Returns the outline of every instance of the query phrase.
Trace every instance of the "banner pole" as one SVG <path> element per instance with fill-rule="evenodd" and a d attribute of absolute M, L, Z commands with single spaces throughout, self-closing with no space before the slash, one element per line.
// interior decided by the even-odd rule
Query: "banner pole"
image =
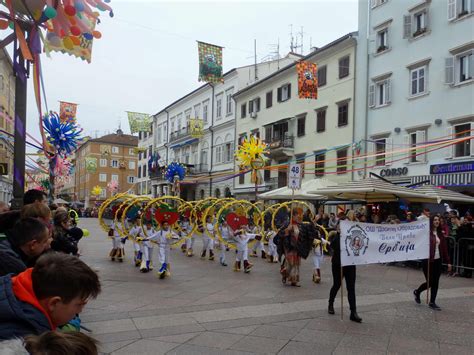
<path fill-rule="evenodd" d="M 341 320 L 343 320 L 343 302 L 344 304 L 343 297 L 343 288 L 344 290 L 343 283 L 343 267 L 341 263 L 340 269 L 341 287 L 340 285 L 341 293 Z"/>
<path fill-rule="evenodd" d="M 427 290 L 426 299 L 426 303 L 429 304 L 430 285 L 430 254 L 427 261 L 428 265 L 427 266 Z"/>

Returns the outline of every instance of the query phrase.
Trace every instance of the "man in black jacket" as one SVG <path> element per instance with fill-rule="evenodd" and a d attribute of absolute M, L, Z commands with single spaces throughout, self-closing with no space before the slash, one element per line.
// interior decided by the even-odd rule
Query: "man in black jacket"
<path fill-rule="evenodd" d="M 45 224 L 37 219 L 33 218 L 25 218 L 18 221 L 10 232 L 7 233 L 6 240 L 0 241 L 0 277 L 11 273 L 16 274 L 24 271 L 28 267 L 33 266 L 36 259 L 45 251 L 49 249 L 51 241 L 49 230 Z"/>

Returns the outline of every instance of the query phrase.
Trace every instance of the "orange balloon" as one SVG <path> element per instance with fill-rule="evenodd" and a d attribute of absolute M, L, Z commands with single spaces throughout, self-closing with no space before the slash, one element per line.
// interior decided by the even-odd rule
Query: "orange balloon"
<path fill-rule="evenodd" d="M 77 46 L 81 45 L 80 44 L 80 40 L 79 37 L 71 36 L 70 38 L 73 44 Z"/>
<path fill-rule="evenodd" d="M 64 48 L 71 50 L 73 49 L 74 45 L 73 41 L 72 41 L 71 37 L 65 37 L 63 40 L 63 44 Z"/>
<path fill-rule="evenodd" d="M 3 30 L 7 29 L 9 25 L 9 22 L 6 20 L 0 20 L 0 29 Z"/>
<path fill-rule="evenodd" d="M 99 31 L 93 31 L 93 35 L 96 39 L 100 39 L 102 36 L 101 32 Z"/>

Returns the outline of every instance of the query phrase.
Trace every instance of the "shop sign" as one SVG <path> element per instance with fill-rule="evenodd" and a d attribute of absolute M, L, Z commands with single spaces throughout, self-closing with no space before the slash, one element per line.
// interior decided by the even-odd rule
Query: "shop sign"
<path fill-rule="evenodd" d="M 380 176 L 385 177 L 391 177 L 404 176 L 408 175 L 408 168 L 406 167 L 402 167 L 404 168 L 398 168 L 384 169 L 380 171 Z"/>
<path fill-rule="evenodd" d="M 458 162 L 454 163 L 442 164 L 431 165 L 430 168 L 430 174 L 442 174 L 451 173 L 470 172 L 474 171 L 474 161 L 470 161 L 466 162 Z"/>

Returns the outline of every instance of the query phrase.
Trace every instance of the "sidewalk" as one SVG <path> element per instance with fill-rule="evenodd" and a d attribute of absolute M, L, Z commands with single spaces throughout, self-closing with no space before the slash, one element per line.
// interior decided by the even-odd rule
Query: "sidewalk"
<path fill-rule="evenodd" d="M 142 274 L 131 263 L 132 246 L 126 244 L 127 260 L 122 263 L 111 262 L 107 257 L 111 244 L 99 227 L 96 219 L 83 219 L 80 226 L 90 229 L 91 235 L 79 243 L 84 260 L 99 272 L 104 290 L 97 300 L 89 302 L 81 316 L 85 326 L 93 330 L 93 336 L 101 341 L 103 353 L 124 354 L 314 354 L 335 354 L 436 353 L 474 354 L 474 283 L 472 279 L 441 277 L 438 302 L 444 311 L 434 313 L 425 305 L 416 305 L 412 299 L 412 290 L 424 280 L 421 270 L 379 265 L 358 267 L 356 290 L 359 315 L 364 319 L 362 325 L 348 321 L 348 303 L 344 298 L 344 321 L 340 316 L 340 296 L 337 300 L 336 316 L 327 315 L 327 299 L 332 280 L 329 258 L 325 260 L 322 272 L 322 283 L 318 285 L 311 282 L 311 260 L 304 261 L 301 270 L 302 288 L 292 288 L 281 284 L 277 264 L 269 264 L 261 259 L 254 259 L 255 266 L 250 274 L 234 273 L 230 265 L 234 258 L 232 251 L 227 253 L 228 267 L 198 257 L 188 258 L 175 248 L 171 254 L 172 275 L 171 279 L 159 280 L 154 273 Z"/>

